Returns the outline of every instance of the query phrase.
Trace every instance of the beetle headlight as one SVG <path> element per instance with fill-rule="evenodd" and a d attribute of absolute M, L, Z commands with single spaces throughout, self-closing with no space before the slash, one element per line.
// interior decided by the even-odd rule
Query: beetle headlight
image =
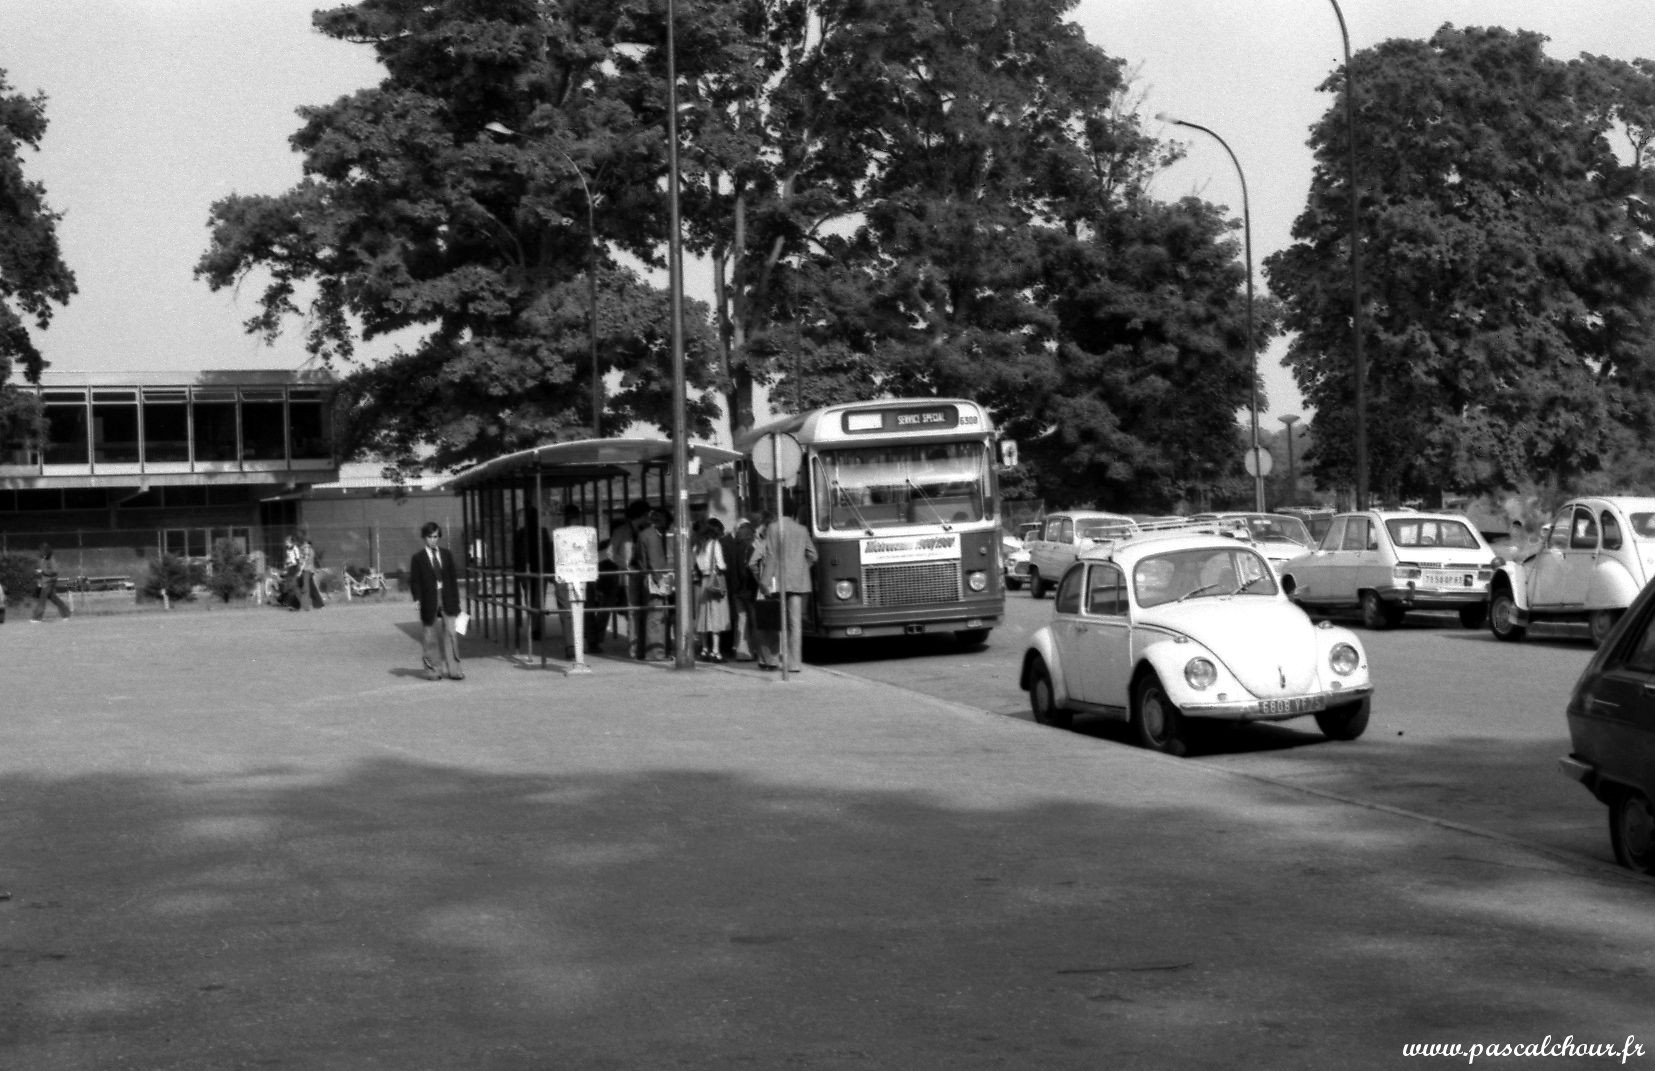
<path fill-rule="evenodd" d="M 1329 664 L 1333 671 L 1341 676 L 1348 676 L 1355 672 L 1360 662 L 1360 657 L 1355 647 L 1348 643 L 1339 643 L 1334 645 L 1330 652 L 1329 659 Z"/>
<path fill-rule="evenodd" d="M 982 571 L 973 571 L 966 576 L 967 586 L 972 592 L 981 592 L 985 590 L 987 586 L 987 574 Z"/>
<path fill-rule="evenodd" d="M 852 599 L 855 594 L 855 582 L 849 579 L 842 579 L 837 581 L 834 587 L 834 591 L 837 598 L 842 601 L 846 601 Z"/>
<path fill-rule="evenodd" d="M 1186 664 L 1185 671 L 1186 680 L 1193 689 L 1204 690 L 1213 685 L 1217 677 L 1216 667 L 1211 661 L 1205 658 L 1198 657 L 1192 659 Z"/>

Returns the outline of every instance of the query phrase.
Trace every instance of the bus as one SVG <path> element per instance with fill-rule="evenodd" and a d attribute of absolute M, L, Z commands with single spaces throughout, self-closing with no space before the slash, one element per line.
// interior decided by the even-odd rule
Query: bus
<path fill-rule="evenodd" d="M 869 401 L 835 405 L 784 418 L 746 432 L 735 445 L 748 456 L 767 433 L 787 433 L 802 447 L 802 465 L 785 489 L 801 505 L 800 520 L 811 530 L 819 552 L 812 597 L 805 608 L 804 635 L 828 638 L 895 636 L 951 632 L 964 646 L 982 645 L 1004 614 L 994 428 L 986 411 L 974 401 L 948 398 Z M 774 508 L 775 488 L 754 478 L 748 500 L 755 509 Z"/>

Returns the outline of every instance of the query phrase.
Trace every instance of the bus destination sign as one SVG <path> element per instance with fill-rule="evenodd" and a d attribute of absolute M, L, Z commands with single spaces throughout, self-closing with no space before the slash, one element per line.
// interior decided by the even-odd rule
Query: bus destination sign
<path fill-rule="evenodd" d="M 843 414 L 843 432 L 865 434 L 901 432 L 917 432 L 954 429 L 960 424 L 958 409 L 953 404 L 884 409 L 848 410 Z"/>
<path fill-rule="evenodd" d="M 864 566 L 931 561 L 956 560 L 961 559 L 961 543 L 957 533 L 916 536 L 870 538 L 861 540 L 861 561 Z"/>

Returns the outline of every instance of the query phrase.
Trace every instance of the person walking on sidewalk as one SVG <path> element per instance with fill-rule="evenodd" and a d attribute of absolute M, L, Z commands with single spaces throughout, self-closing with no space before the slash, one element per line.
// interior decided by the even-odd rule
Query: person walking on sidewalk
<path fill-rule="evenodd" d="M 780 651 L 780 631 L 759 630 L 759 666 L 763 669 L 776 669 L 785 656 L 789 673 L 802 671 L 802 623 L 804 598 L 811 590 L 811 567 L 817 560 L 817 550 L 809 531 L 795 519 L 796 505 L 789 499 L 784 499 L 784 515 L 769 523 L 755 541 L 753 565 L 760 582 L 760 597 L 779 597 L 782 601 L 781 611 L 787 614 L 787 652 Z"/>
<path fill-rule="evenodd" d="M 418 603 L 423 631 L 422 643 L 424 668 L 427 680 L 436 681 L 443 678 L 437 667 L 440 660 L 443 671 L 453 680 L 464 680 L 453 621 L 460 613 L 459 591 L 454 563 L 450 550 L 440 545 L 442 530 L 439 524 L 427 521 L 420 529 L 424 547 L 413 555 L 408 572 L 413 599 Z"/>
<path fill-rule="evenodd" d="M 73 615 L 70 607 L 55 593 L 59 575 L 58 568 L 55 562 L 54 553 L 50 545 L 42 544 L 40 551 L 40 558 L 36 571 L 38 590 L 35 608 L 32 617 L 33 622 L 38 623 L 43 620 L 48 600 L 56 607 L 62 619 L 69 619 Z"/>

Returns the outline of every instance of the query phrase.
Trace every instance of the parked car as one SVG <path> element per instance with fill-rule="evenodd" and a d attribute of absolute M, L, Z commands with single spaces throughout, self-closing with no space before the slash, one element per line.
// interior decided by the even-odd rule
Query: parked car
<path fill-rule="evenodd" d="M 1645 874 L 1655 874 L 1655 771 L 1655 584 L 1645 588 L 1616 626 L 1612 626 L 1573 689 L 1566 710 L 1571 752 L 1558 762 L 1563 772 L 1581 783 L 1608 807 L 1610 841 L 1618 863 Z"/>
<path fill-rule="evenodd" d="M 1020 590 L 1028 580 L 1030 557 L 1027 549 L 1021 540 L 1009 535 L 1002 535 L 1002 565 L 1003 581 L 1007 590 Z"/>
<path fill-rule="evenodd" d="M 1296 518 L 1275 513 L 1219 512 L 1198 514 L 1191 520 L 1222 525 L 1231 525 L 1245 532 L 1247 537 L 1276 568 L 1316 546 L 1304 524 Z"/>
<path fill-rule="evenodd" d="M 1301 521 L 1306 527 L 1311 537 L 1312 545 L 1318 545 L 1329 528 L 1336 513 L 1333 509 L 1322 507 L 1280 507 L 1275 512 L 1281 515 L 1292 517 Z"/>
<path fill-rule="evenodd" d="M 1487 617 L 1489 588 L 1496 560 L 1488 545 L 1463 516 L 1409 511 L 1367 511 L 1336 515 L 1318 547 L 1284 564 L 1279 571 L 1285 591 L 1299 605 L 1325 612 L 1359 608 L 1365 628 L 1382 629 L 1400 624 L 1409 610 L 1457 610 L 1463 627 L 1479 628 Z"/>
<path fill-rule="evenodd" d="M 1489 625 L 1499 639 L 1511 641 L 1523 639 L 1529 625 L 1538 621 L 1585 621 L 1595 644 L 1602 645 L 1614 623 L 1655 574 L 1655 497 L 1594 497 L 1572 500 L 1559 509 L 1539 542 L 1525 549 L 1521 558 L 1501 565 L 1491 584 Z"/>
<path fill-rule="evenodd" d="M 1082 550 L 1101 540 L 1112 539 L 1136 531 L 1137 524 L 1128 516 L 1107 512 L 1087 510 L 1072 510 L 1048 515 L 1040 532 L 1025 543 L 1030 555 L 1029 584 L 1034 598 L 1043 598 Z"/>
<path fill-rule="evenodd" d="M 1140 746 L 1172 754 L 1183 754 L 1185 729 L 1191 720 L 1277 721 L 1313 715 L 1326 736 L 1347 741 L 1361 735 L 1367 726 L 1372 688 L 1364 648 L 1352 632 L 1323 621 L 1319 626 L 1285 597 L 1268 562 L 1254 547 L 1223 534 L 1185 531 L 1141 533 L 1084 550 L 1059 581 L 1052 620 L 1033 635 L 1022 662 L 1020 684 L 1028 693 L 1036 722 L 1067 728 L 1075 711 L 1127 720 Z"/>

